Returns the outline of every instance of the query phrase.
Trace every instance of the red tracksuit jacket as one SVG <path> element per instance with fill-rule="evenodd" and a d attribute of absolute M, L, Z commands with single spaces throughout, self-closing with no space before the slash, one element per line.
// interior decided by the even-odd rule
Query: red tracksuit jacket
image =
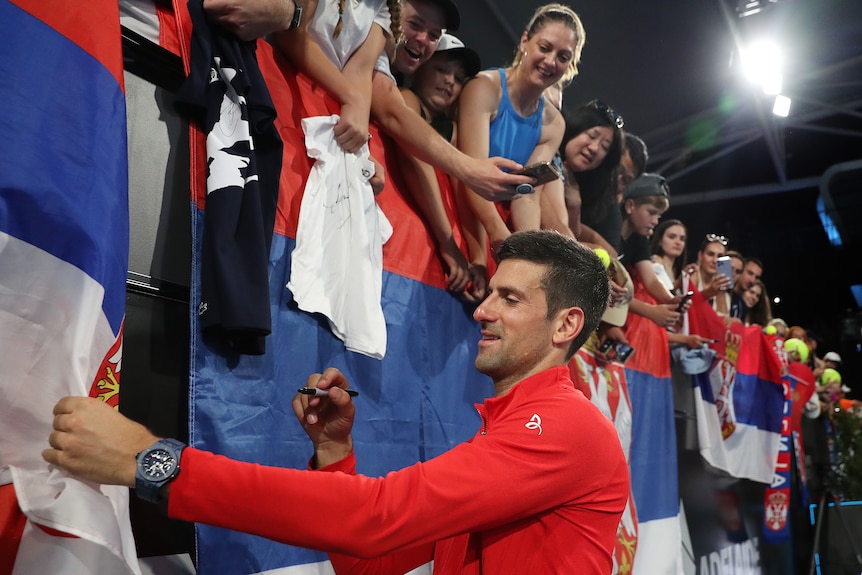
<path fill-rule="evenodd" d="M 629 493 L 629 473 L 613 424 L 572 385 L 567 367 L 557 367 L 525 379 L 504 397 L 488 399 L 478 408 L 484 422 L 474 438 L 433 459 L 375 479 L 355 474 L 353 456 L 319 471 L 276 468 L 240 462 L 190 448 L 183 451 L 180 476 L 171 485 L 169 516 L 248 532 L 293 545 L 328 551 L 338 574 L 402 574 L 434 558 L 434 574 L 570 573 L 608 575 L 612 568 L 612 555 L 618 523 Z M 327 496 L 309 498 L 309 491 Z"/>

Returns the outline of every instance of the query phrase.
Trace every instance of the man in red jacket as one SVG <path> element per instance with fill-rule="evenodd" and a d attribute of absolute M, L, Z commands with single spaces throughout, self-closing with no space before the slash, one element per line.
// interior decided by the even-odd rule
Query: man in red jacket
<path fill-rule="evenodd" d="M 494 381 L 495 396 L 476 406 L 483 422 L 474 438 L 435 458 L 378 478 L 356 475 L 350 433 L 355 412 L 344 375 L 332 368 L 309 377 L 309 386 L 327 390 L 325 397 L 296 396 L 293 407 L 314 446 L 313 471 L 277 468 L 235 461 L 153 436 L 149 431 L 95 400 L 66 397 L 55 406 L 54 428 L 44 459 L 90 481 L 137 487 L 138 496 L 151 500 L 167 498 L 169 516 L 249 532 L 286 543 L 328 551 L 338 573 L 404 573 L 433 559 L 435 574 L 563 573 L 610 574 L 617 526 L 629 492 L 628 469 L 613 426 L 570 382 L 567 361 L 597 326 L 609 296 L 605 268 L 594 252 L 552 231 L 517 232 L 500 245 L 498 270 L 490 283 L 491 292 L 473 314 L 482 327 L 475 367 Z"/>

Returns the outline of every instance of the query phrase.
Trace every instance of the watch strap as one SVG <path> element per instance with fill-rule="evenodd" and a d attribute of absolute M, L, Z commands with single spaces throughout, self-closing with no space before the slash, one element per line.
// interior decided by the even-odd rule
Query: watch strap
<path fill-rule="evenodd" d="M 295 8 L 292 18 L 287 30 L 294 30 L 300 25 L 302 13 L 302 7 L 298 0 L 293 0 Z"/>
<path fill-rule="evenodd" d="M 182 451 L 187 445 L 175 439 L 169 438 L 159 440 L 136 456 L 137 464 L 136 475 L 135 479 L 136 485 L 136 493 L 139 498 L 149 502 L 156 503 L 161 501 L 160 491 L 163 486 L 173 480 L 179 474 L 180 468 L 180 459 Z M 144 457 L 150 452 L 158 449 L 163 449 L 171 453 L 175 460 L 176 464 L 172 472 L 166 477 L 158 481 L 154 481 L 146 476 L 143 472 L 142 465 Z"/>

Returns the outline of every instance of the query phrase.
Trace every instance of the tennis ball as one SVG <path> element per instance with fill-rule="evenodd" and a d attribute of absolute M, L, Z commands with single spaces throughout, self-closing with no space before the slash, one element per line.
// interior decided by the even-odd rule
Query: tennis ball
<path fill-rule="evenodd" d="M 610 256 L 606 250 L 602 248 L 594 248 L 594 251 L 601 261 L 606 269 L 610 266 L 610 262 L 611 260 Z"/>
<path fill-rule="evenodd" d="M 806 363 L 809 355 L 809 350 L 807 344 L 799 338 L 790 338 L 785 341 L 784 348 L 786 352 L 796 352 L 799 356 L 799 358 L 802 363 Z"/>
<path fill-rule="evenodd" d="M 768 325 L 764 330 L 765 334 L 768 335 L 775 335 L 777 332 L 777 328 L 773 325 Z"/>
<path fill-rule="evenodd" d="M 839 372 L 831 368 L 826 368 L 821 376 L 821 384 L 825 385 L 829 383 L 842 383 L 842 378 Z"/>

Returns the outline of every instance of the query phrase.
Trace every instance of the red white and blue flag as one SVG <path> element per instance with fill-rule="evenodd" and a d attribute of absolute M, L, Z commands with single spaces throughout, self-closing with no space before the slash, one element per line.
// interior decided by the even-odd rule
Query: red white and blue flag
<path fill-rule="evenodd" d="M 794 383 L 788 376 L 782 379 L 782 386 L 784 398 L 781 437 L 772 480 L 764 495 L 764 525 L 763 536 L 765 541 L 773 544 L 788 541 L 790 537 L 789 512 L 791 501 L 791 467 L 793 463 L 793 452 L 794 446 L 791 420 L 792 394 Z"/>
<path fill-rule="evenodd" d="M 376 199 L 395 230 L 391 240 L 385 244 L 382 298 L 388 341 L 383 361 L 345 350 L 344 343 L 332 334 L 327 320 L 298 310 L 287 288 L 302 193 L 311 165 L 305 150 L 300 119 L 310 116 L 328 116 L 339 109 L 335 102 L 277 56 L 267 44 L 258 43 L 258 59 L 278 113 L 277 127 L 285 148 L 278 211 L 270 256 L 270 281 L 272 328 L 264 356 L 236 355 L 203 336 L 196 324 L 192 332 L 191 421 L 191 444 L 241 460 L 306 469 L 311 452 L 309 442 L 294 417 L 290 401 L 309 375 L 334 365 L 343 371 L 360 394 L 356 401 L 360 415 L 354 429 L 354 443 L 360 473 L 375 476 L 434 457 L 474 435 L 480 423 L 473 404 L 494 393 L 490 380 L 478 374 L 473 367 L 479 330 L 471 315 L 473 309 L 445 290 L 445 278 L 429 233 L 407 197 L 402 195 L 396 148 L 372 126 L 371 153 L 386 166 L 386 188 Z M 319 574 L 329 563 L 324 553 L 288 546 L 250 535 L 197 524 L 197 568 L 200 573 L 240 574 L 257 573 Z M 200 262 L 200 239 L 203 227 L 205 195 L 198 181 L 192 198 L 196 267 Z M 272 504 L 295 509 L 297 514 L 307 515 L 309 501 L 277 501 Z M 197 272 L 192 280 L 192 302 L 199 297 Z M 335 518 L 308 517 L 312 521 L 339 521 Z M 449 193 L 446 178 L 440 178 L 444 193 Z"/>
<path fill-rule="evenodd" d="M 785 397 L 781 376 L 781 363 L 773 347 L 771 339 L 764 334 L 759 326 L 745 327 L 734 323 L 729 330 L 699 293 L 693 299 L 693 305 L 689 313 L 690 331 L 719 341 L 713 347 L 718 353 L 711 369 L 704 373 L 693 376 L 694 392 L 701 455 L 712 466 L 736 477 L 772 484 L 776 467 L 776 462 L 781 445 L 785 406 Z"/>
<path fill-rule="evenodd" d="M 624 330 L 629 343 L 635 350 L 624 368 L 632 407 L 632 426 L 629 464 L 634 501 L 637 511 L 638 528 L 637 545 L 632 574 L 675 574 L 681 569 L 681 532 L 680 527 L 676 438 L 669 347 L 666 331 L 648 319 L 630 312 Z M 635 287 L 634 297 L 650 303 L 654 302 L 636 271 L 630 270 Z"/>
<path fill-rule="evenodd" d="M 40 458 L 52 426 L 52 407 L 65 395 L 91 395 L 117 406 L 129 236 L 126 125 L 118 3 L 99 0 L 74 5 L 54 0 L 0 0 L 0 81 L 4 96 L 0 114 L 0 297 L 0 363 L 3 371 L 0 399 L 0 574 L 62 573 L 66 574 L 139 573 L 128 514 L 128 489 L 87 484 L 49 466 Z"/>
<path fill-rule="evenodd" d="M 596 352 L 598 338 L 595 334 L 577 352 L 569 362 L 570 374 L 576 388 L 582 391 L 601 412 L 613 422 L 626 458 L 630 460 L 630 448 L 632 440 L 632 408 L 623 364 L 618 362 L 608 362 L 598 359 Z M 633 497 L 630 496 L 620 521 L 614 553 L 613 574 L 625 575 L 632 573 L 638 542 L 638 519 Z"/>

